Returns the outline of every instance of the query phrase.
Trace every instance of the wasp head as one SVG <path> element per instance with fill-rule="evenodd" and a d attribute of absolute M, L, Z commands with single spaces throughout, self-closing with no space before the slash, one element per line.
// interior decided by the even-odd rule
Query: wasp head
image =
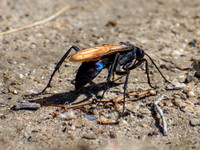
<path fill-rule="evenodd" d="M 144 52 L 141 48 L 137 47 L 135 47 L 136 49 L 135 48 L 136 52 L 137 60 L 139 60 L 143 59 L 145 53 Z"/>

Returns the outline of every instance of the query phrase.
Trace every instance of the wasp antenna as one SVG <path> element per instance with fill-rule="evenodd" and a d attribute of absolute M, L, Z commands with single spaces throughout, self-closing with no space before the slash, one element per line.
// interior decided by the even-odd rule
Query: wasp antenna
<path fill-rule="evenodd" d="M 150 56 L 146 53 L 145 54 L 151 61 L 159 72 L 160 74 L 166 82 L 171 83 L 171 82 L 167 80 L 158 67 Z"/>

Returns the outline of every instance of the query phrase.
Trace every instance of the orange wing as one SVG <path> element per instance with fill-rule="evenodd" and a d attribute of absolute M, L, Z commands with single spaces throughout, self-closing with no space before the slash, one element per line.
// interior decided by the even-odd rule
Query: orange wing
<path fill-rule="evenodd" d="M 92 48 L 82 50 L 77 52 L 69 57 L 69 60 L 75 62 L 82 62 L 95 61 L 100 59 L 104 56 L 106 55 L 110 55 L 115 53 L 119 51 L 124 51 L 129 50 L 129 47 L 125 45 L 121 45 L 117 44 L 119 45 L 108 45 L 100 46 Z"/>

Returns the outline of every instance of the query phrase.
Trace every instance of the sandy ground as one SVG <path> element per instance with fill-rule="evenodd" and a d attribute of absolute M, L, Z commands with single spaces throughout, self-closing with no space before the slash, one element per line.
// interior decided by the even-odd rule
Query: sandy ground
<path fill-rule="evenodd" d="M 32 1 L 26 0 L 5 0 L 0 2 L 0 32 L 29 24 L 48 17 L 69 3 L 69 9 L 52 21 L 30 29 L 0 36 L 0 149 L 68 149 L 78 145 L 80 149 L 114 149 L 118 150 L 147 149 L 166 149 L 175 150 L 200 149 L 200 85 L 198 73 L 198 62 L 200 54 L 200 0 L 171 0 L 167 2 L 163 0 L 80 0 L 71 1 L 67 0 L 36 0 Z M 126 116 L 119 119 L 119 125 L 102 125 L 97 123 L 98 115 L 91 115 L 91 109 L 95 108 L 95 104 L 85 106 L 80 109 L 71 110 L 73 120 L 68 120 L 61 117 L 55 117 L 51 114 L 60 109 L 49 105 L 61 104 L 70 105 L 94 100 L 98 94 L 107 76 L 107 70 L 103 70 L 93 83 L 85 86 L 78 92 L 74 89 L 73 81 L 80 63 L 73 63 L 66 60 L 52 81 L 52 88 L 48 89 L 47 94 L 32 98 L 23 98 L 23 94 L 35 93 L 39 92 L 45 87 L 56 64 L 70 46 L 75 45 L 81 49 L 98 46 L 105 44 L 116 44 L 122 41 L 132 43 L 144 49 L 155 61 L 167 79 L 174 82 L 183 83 L 184 87 L 178 90 L 166 90 L 167 85 L 154 67 L 150 65 L 151 80 L 153 84 L 159 85 L 156 95 L 139 98 L 128 97 L 126 101 L 134 100 L 125 107 L 132 111 Z M 131 71 L 127 92 L 141 92 L 150 89 L 145 73 L 145 65 Z M 168 127 L 168 135 L 163 137 L 160 119 L 153 109 L 153 102 L 163 94 L 167 95 L 170 99 L 164 99 L 160 104 L 165 116 Z M 123 94 L 124 77 L 115 82 L 106 93 L 104 99 L 115 100 Z M 37 111 L 24 110 L 15 111 L 9 108 L 20 102 L 27 102 L 31 99 L 44 104 Z M 118 114 L 110 102 L 109 106 L 96 109 L 97 114 L 102 111 L 101 115 L 110 120 L 115 120 Z M 123 106 L 119 105 L 121 111 Z M 196 65 L 191 66 L 196 61 Z"/>

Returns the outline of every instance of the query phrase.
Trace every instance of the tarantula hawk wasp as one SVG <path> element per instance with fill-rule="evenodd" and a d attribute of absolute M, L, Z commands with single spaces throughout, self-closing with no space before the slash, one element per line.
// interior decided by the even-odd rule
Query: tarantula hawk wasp
<path fill-rule="evenodd" d="M 160 70 L 151 57 L 140 48 L 129 43 L 121 42 L 119 44 L 111 45 L 105 45 L 87 49 L 80 50 L 77 46 L 73 46 L 69 48 L 69 49 L 60 60 L 57 64 L 51 76 L 47 85 L 42 91 L 41 93 L 45 92 L 45 90 L 49 87 L 53 77 L 56 72 L 60 67 L 65 59 L 68 57 L 69 60 L 73 62 L 83 62 L 80 66 L 76 75 L 75 82 L 75 89 L 78 90 L 85 85 L 91 81 L 100 73 L 102 69 L 107 68 L 108 70 L 108 74 L 106 84 L 106 87 L 110 81 L 111 75 L 115 73 L 119 75 L 123 75 L 126 74 L 125 82 L 124 82 L 123 105 L 123 112 L 124 114 L 125 106 L 125 97 L 128 80 L 130 72 L 130 70 L 137 68 L 139 66 L 144 63 L 146 64 L 146 71 L 148 83 L 150 87 L 154 88 L 151 84 L 149 75 L 148 62 L 144 57 L 145 55 L 149 58 L 156 68 L 160 74 L 166 82 L 170 83 L 164 76 L 161 72 Z M 69 56 L 68 56 L 72 49 L 73 49 L 77 52 L 73 54 Z M 102 97 L 103 97 L 107 87 L 103 91 Z"/>

